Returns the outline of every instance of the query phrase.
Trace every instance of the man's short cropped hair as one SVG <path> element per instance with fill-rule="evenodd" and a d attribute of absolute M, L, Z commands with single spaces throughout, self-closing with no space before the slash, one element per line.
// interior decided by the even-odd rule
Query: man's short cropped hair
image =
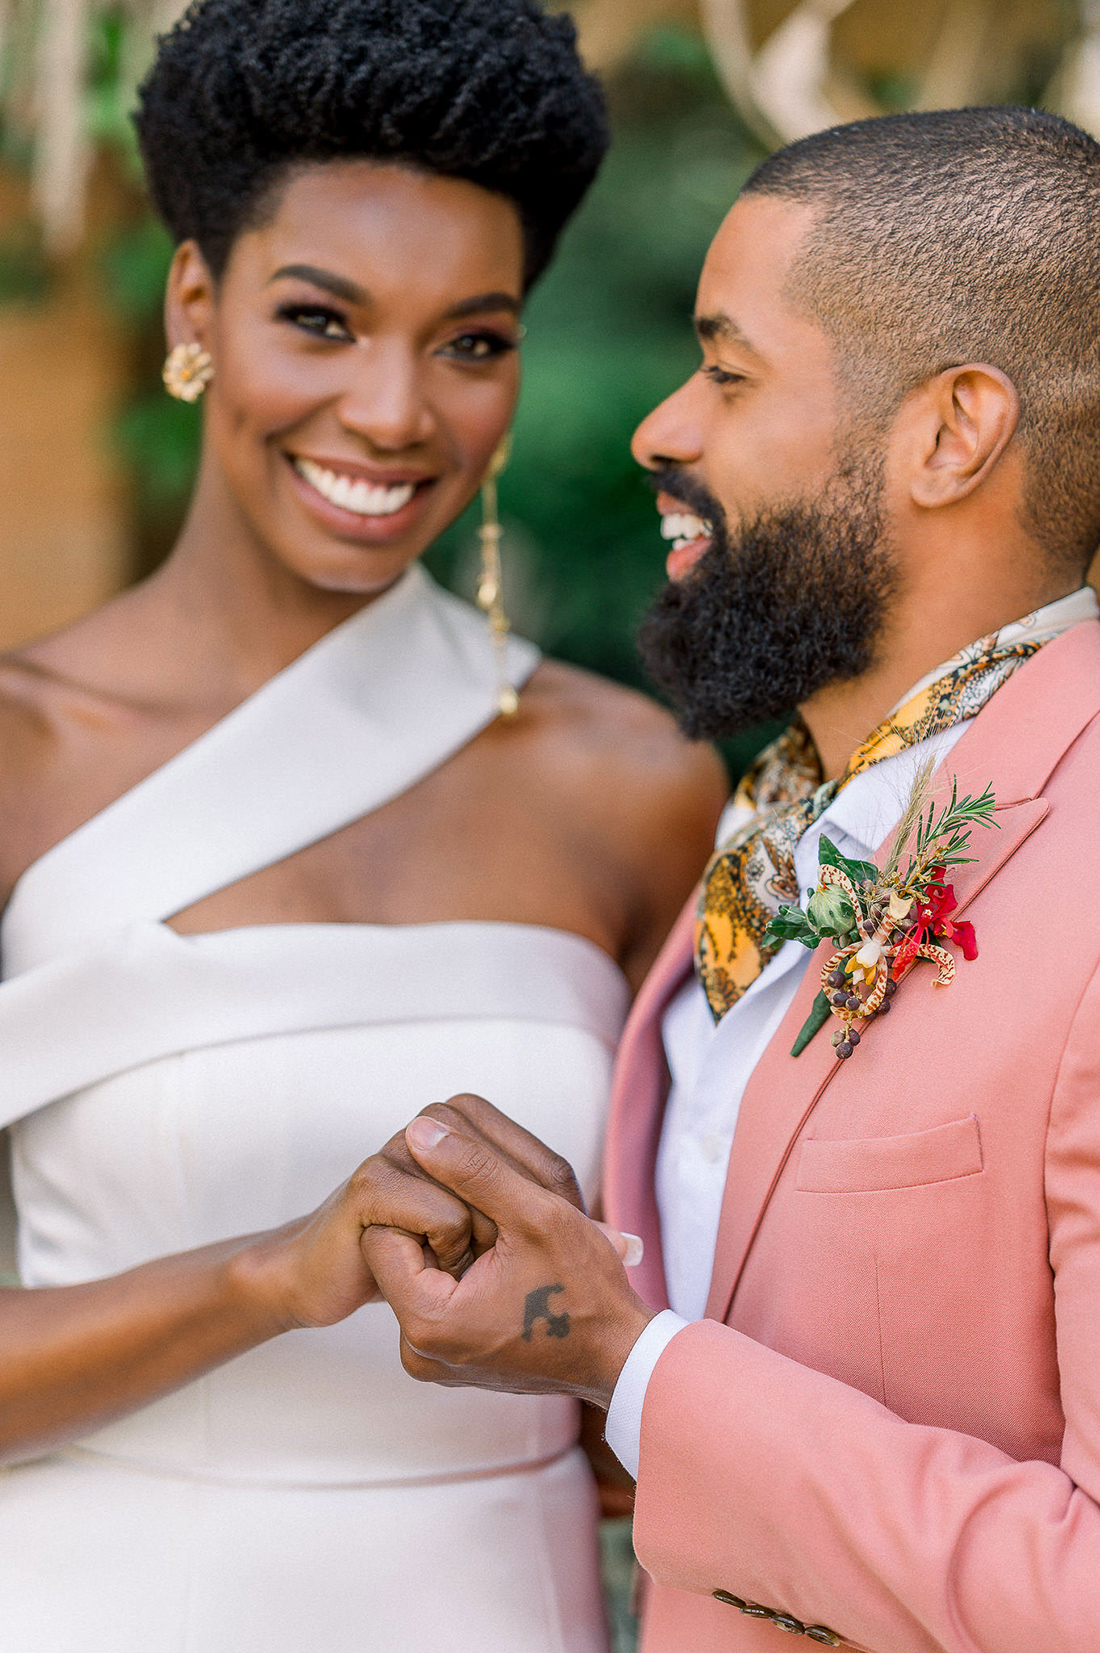
<path fill-rule="evenodd" d="M 819 210 L 802 247 L 787 297 L 828 333 L 838 350 L 849 404 L 871 428 L 884 429 L 909 391 L 950 366 L 984 361 L 1009 376 L 1021 398 L 1020 441 L 1026 463 L 1025 526 L 1061 568 L 1084 571 L 1100 543 L 1100 144 L 1070 123 L 1046 112 L 1014 107 L 985 107 L 886 116 L 829 129 L 781 149 L 762 164 L 746 185 L 746 193 L 778 196 Z"/>

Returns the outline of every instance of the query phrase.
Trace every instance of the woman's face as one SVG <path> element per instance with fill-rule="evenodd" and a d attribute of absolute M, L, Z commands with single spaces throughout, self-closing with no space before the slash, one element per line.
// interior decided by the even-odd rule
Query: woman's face
<path fill-rule="evenodd" d="M 200 500 L 219 501 L 263 552 L 306 581 L 324 590 L 369 595 L 386 588 L 440 533 L 472 498 L 513 413 L 520 378 L 517 351 L 524 251 L 519 214 L 508 201 L 466 182 L 358 160 L 312 164 L 291 174 L 268 221 L 240 235 L 216 289 L 193 243 L 178 250 L 169 285 L 168 320 L 171 343 L 196 339 L 212 354 L 216 376 L 207 393 Z"/>

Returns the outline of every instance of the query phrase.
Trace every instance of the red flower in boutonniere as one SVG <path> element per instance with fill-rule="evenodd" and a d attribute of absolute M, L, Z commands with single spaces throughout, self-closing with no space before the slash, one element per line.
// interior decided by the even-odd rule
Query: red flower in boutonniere
<path fill-rule="evenodd" d="M 821 989 L 791 1052 L 796 1056 L 831 1016 L 841 1024 L 832 1037 L 838 1058 L 849 1058 L 860 1043 L 869 1021 L 887 1013 L 902 979 L 921 958 L 936 965 L 935 985 L 947 986 L 955 979 L 956 965 L 945 943 L 955 943 L 969 962 L 979 955 L 973 924 L 952 918 L 959 905 L 952 884 L 945 882 L 949 867 L 974 859 L 966 853 L 973 826 L 994 826 L 995 799 L 989 788 L 978 797 L 959 797 L 954 785 L 950 800 L 937 810 L 927 799 L 933 770 L 930 760 L 919 771 L 885 866 L 845 858 L 824 834 L 820 840 L 819 883 L 804 912 L 799 907 L 783 906 L 766 933 L 776 941 L 797 940 L 814 949 L 826 938 L 836 945 L 821 969 Z M 916 844 L 903 870 L 902 857 L 912 834 Z"/>
<path fill-rule="evenodd" d="M 929 881 L 915 902 L 911 917 L 916 921 L 906 933 L 895 958 L 895 970 L 904 969 L 915 959 L 921 946 L 934 940 L 952 940 L 961 948 L 964 960 L 972 961 L 978 957 L 978 947 L 973 924 L 968 921 L 954 921 L 951 916 L 958 904 L 952 885 L 943 882 L 946 869 L 942 866 L 934 866 L 930 871 Z"/>

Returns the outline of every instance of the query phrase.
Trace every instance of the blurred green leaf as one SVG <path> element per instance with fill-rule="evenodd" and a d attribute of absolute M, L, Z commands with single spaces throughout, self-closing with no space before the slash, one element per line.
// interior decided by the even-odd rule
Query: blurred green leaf
<path fill-rule="evenodd" d="M 167 232 L 155 217 L 147 216 L 116 235 L 100 256 L 100 266 L 107 296 L 123 319 L 133 326 L 140 327 L 160 316 L 163 304 L 165 283 L 173 252 L 172 242 Z"/>
<path fill-rule="evenodd" d="M 39 302 L 47 297 L 51 286 L 51 269 L 43 253 L 38 238 L 28 225 L 11 230 L 0 237 L 0 304 L 18 303 L 31 304 Z"/>
<path fill-rule="evenodd" d="M 197 464 L 201 434 L 201 415 L 197 409 L 170 398 L 162 390 L 133 401 L 117 419 L 114 431 L 116 445 L 128 463 L 136 496 L 136 508 L 156 525 L 166 517 L 178 515 L 190 492 Z"/>

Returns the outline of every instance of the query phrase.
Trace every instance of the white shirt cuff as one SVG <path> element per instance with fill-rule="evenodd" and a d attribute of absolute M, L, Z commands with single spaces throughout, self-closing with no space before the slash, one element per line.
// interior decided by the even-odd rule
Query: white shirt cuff
<path fill-rule="evenodd" d="M 620 1373 L 608 1410 L 605 1429 L 605 1439 L 628 1473 L 636 1480 L 639 1468 L 642 1413 L 646 1389 L 657 1362 L 672 1338 L 690 1323 L 671 1310 L 665 1310 L 650 1320 L 635 1343 Z"/>

